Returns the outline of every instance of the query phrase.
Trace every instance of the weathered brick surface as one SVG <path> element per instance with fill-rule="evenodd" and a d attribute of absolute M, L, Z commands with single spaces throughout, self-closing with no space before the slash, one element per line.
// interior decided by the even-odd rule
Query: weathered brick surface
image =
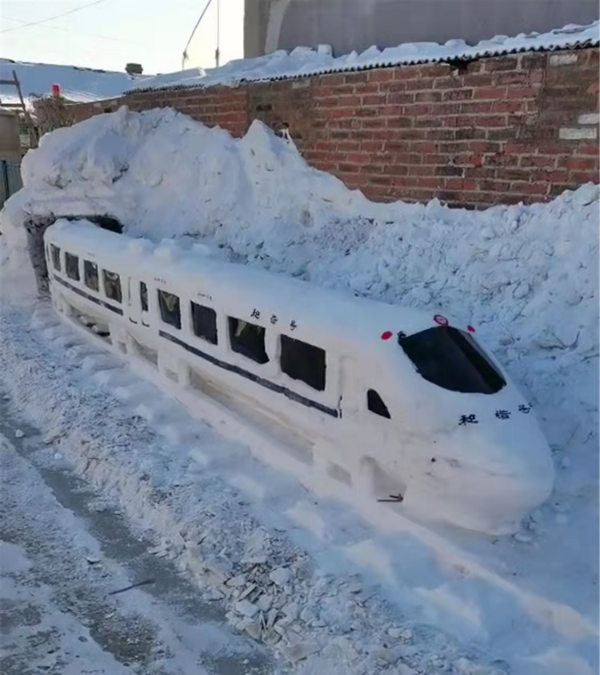
<path fill-rule="evenodd" d="M 364 72 L 316 76 L 298 80 L 246 84 L 236 88 L 220 87 L 137 93 L 116 101 L 75 106 L 80 119 L 124 103 L 134 110 L 170 106 L 210 126 L 218 125 L 238 137 L 244 134 L 253 119 L 260 119 L 277 131 L 287 127 L 303 156 L 314 166 L 339 176 L 350 188 L 358 188 L 374 200 L 426 200 L 436 197 L 449 205 L 479 207 L 500 203 L 541 201 L 591 180 L 598 183 L 598 49 L 591 48 L 551 54 L 531 53 L 484 59 L 462 65 L 432 64 L 378 69 Z"/>

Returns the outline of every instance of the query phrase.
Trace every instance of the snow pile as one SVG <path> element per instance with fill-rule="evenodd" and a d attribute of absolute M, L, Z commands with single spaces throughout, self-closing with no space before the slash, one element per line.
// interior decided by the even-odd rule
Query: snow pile
<path fill-rule="evenodd" d="M 123 72 L 114 72 L 71 66 L 32 63 L 13 61 L 9 59 L 0 59 L 0 80 L 12 80 L 14 69 L 19 80 L 24 98 L 27 100 L 33 97 L 51 94 L 53 84 L 60 85 L 61 93 L 66 99 L 76 102 L 87 102 L 121 96 L 126 90 L 145 81 L 152 79 L 147 76 L 133 76 Z M 4 103 L 14 104 L 19 102 L 17 91 L 13 85 L 0 84 L 0 100 Z"/>
<path fill-rule="evenodd" d="M 541 34 L 535 32 L 509 37 L 502 35 L 481 41 L 475 45 L 469 45 L 462 39 L 449 40 L 443 45 L 432 42 L 408 43 L 380 50 L 374 45 L 359 54 L 355 52 L 337 57 L 333 56 L 330 48 L 323 46 L 315 50 L 308 47 L 298 47 L 289 53 L 282 50 L 257 58 L 234 60 L 221 67 L 208 70 L 195 76 L 189 71 L 158 76 L 132 86 L 128 91 L 188 87 L 207 87 L 217 85 L 234 85 L 245 82 L 295 78 L 326 73 L 360 70 L 384 66 L 405 65 L 429 62 L 446 62 L 458 59 L 469 59 L 528 51 L 564 49 L 598 44 L 600 22 L 596 21 L 588 25 L 570 25 Z"/>
<path fill-rule="evenodd" d="M 435 200 L 427 204 L 372 204 L 359 192 L 350 192 L 338 179 L 308 167 L 291 143 L 278 138 L 257 121 L 239 141 L 167 109 L 135 114 L 123 109 L 44 136 L 40 148 L 27 154 L 23 164 L 24 188 L 7 202 L 1 218 L 4 262 L 0 264 L 2 292 L 12 289 L 22 295 L 32 284 L 13 275 L 31 275 L 24 224 L 57 216 L 108 215 L 120 219 L 129 235 L 153 238 L 176 237 L 184 246 L 201 240 L 217 255 L 385 301 L 446 312 L 465 323 L 472 323 L 524 392 L 528 393 L 555 454 L 557 477 L 555 491 L 548 503 L 528 519 L 517 539 L 485 541 L 466 538 L 462 543 L 494 569 L 529 588 L 571 606 L 594 623 L 597 619 L 598 371 L 598 186 L 588 185 L 544 205 L 496 207 L 480 212 L 444 208 Z M 422 592 L 442 605 L 461 601 L 449 588 L 430 592 L 424 582 Z M 473 615 L 480 622 L 480 612 L 493 623 L 502 613 L 482 602 Z M 468 615 L 471 598 L 462 597 Z"/>
<path fill-rule="evenodd" d="M 235 140 L 225 131 L 209 128 L 169 109 L 130 114 L 125 107 L 115 113 L 96 117 L 43 137 L 40 148 L 27 154 L 22 169 L 25 188 L 8 201 L 0 225 L 11 251 L 7 264 L 26 275 L 25 213 L 38 217 L 108 214 L 124 223 L 128 234 L 156 239 L 191 236 L 230 251 L 231 258 L 333 287 L 394 303 L 426 308 L 442 308 L 465 323 L 476 322 L 488 343 L 541 406 L 550 442 L 570 452 L 595 431 L 596 386 L 592 366 L 597 355 L 597 187 L 589 184 L 546 205 L 495 207 L 479 213 L 442 207 L 436 200 L 424 205 L 370 203 L 359 191 L 349 191 L 337 178 L 308 167 L 293 145 L 280 140 L 258 121 L 243 139 Z"/>

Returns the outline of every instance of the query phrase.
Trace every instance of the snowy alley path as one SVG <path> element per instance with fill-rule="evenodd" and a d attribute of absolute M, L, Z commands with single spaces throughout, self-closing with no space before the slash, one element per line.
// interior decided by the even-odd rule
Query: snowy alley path
<path fill-rule="evenodd" d="M 245 638 L 258 636 L 301 675 L 401 674 L 518 675 L 588 675 L 596 646 L 588 620 L 564 606 L 554 608 L 552 631 L 527 612 L 546 619 L 548 604 L 531 606 L 494 585 L 487 586 L 468 569 L 438 558 L 413 539 L 372 538 L 374 532 L 360 525 L 348 510 L 317 503 L 293 481 L 271 473 L 209 427 L 192 420 L 186 412 L 61 322 L 43 302 L 31 326 L 29 311 L 11 311 L 1 318 L 4 344 L 0 352 L 0 371 L 11 396 L 10 407 L 39 425 L 46 443 L 34 442 L 34 430 L 25 429 L 24 448 L 49 483 L 47 475 L 62 476 L 64 489 L 78 505 L 63 504 L 96 524 L 90 528 L 104 552 L 97 552 L 81 526 L 80 555 L 69 556 L 69 565 L 81 565 L 67 579 L 101 579 L 103 593 L 154 577 L 155 583 L 110 599 L 119 603 L 131 602 L 151 638 L 146 652 L 140 648 L 125 656 L 142 664 L 144 674 L 203 672 L 187 667 L 200 660 L 208 673 L 271 673 L 274 668 L 257 643 Z M 383 578 L 388 572 L 396 606 L 392 608 L 373 587 L 352 575 L 358 568 L 351 561 Z M 210 612 L 197 618 L 211 639 L 204 646 L 183 618 L 193 605 Z M 265 525 L 272 531 L 268 550 L 243 548 Z M 265 620 L 276 623 L 263 632 L 244 612 L 265 605 Z M 157 545 L 151 550 L 126 531 L 131 520 Z M 51 531 L 62 518 L 40 508 L 41 533 Z M 172 671 L 153 662 L 161 648 L 179 657 L 167 662 Z M 289 578 L 281 587 L 268 580 L 273 567 Z M 553 648 L 557 630 L 572 631 L 557 649 Z M 168 587 L 160 597 L 159 576 L 171 579 L 173 598 Z M 188 585 L 173 574 L 175 567 L 196 583 Z M 435 623 L 454 628 L 454 637 L 432 627 Z M 102 571 L 86 561 L 86 554 L 101 559 Z M 82 491 L 81 478 L 90 481 L 98 492 Z M 129 554 L 120 560 L 120 546 L 109 546 L 115 537 Z M 220 625 L 225 617 L 244 637 Z M 14 427 L 4 433 L 17 445 Z M 113 522 L 120 523 L 119 535 L 113 536 Z M 25 548 L 25 555 L 35 563 L 35 555 Z M 572 643 L 584 658 L 569 650 Z M 69 542 L 64 551 L 78 548 Z M 34 492 L 38 508 L 42 498 Z M 73 483 L 64 486 L 66 474 Z"/>
<path fill-rule="evenodd" d="M 231 633 L 217 607 L 203 602 L 195 588 L 177 575 L 171 563 L 150 554 L 149 542 L 132 534 L 122 515 L 65 467 L 50 466 L 44 459 L 49 449 L 35 429 L 10 415 L 7 400 L 0 401 L 0 439 L 2 486 L 0 525 L 0 553 L 2 629 L 3 640 L 0 670 L 5 675 L 25 675 L 44 672 L 59 675 L 142 673 L 146 675 L 266 675 L 274 670 L 258 645 Z M 154 582 L 120 594 L 110 593 L 147 580 Z"/>

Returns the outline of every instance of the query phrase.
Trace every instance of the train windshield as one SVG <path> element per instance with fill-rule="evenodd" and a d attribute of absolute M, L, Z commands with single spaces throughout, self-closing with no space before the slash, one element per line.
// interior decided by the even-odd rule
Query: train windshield
<path fill-rule="evenodd" d="M 400 345 L 421 376 L 428 381 L 447 390 L 463 393 L 495 394 L 506 385 L 506 381 L 494 364 L 469 334 L 452 327 L 444 327 L 434 327 L 406 337 L 399 337 Z"/>

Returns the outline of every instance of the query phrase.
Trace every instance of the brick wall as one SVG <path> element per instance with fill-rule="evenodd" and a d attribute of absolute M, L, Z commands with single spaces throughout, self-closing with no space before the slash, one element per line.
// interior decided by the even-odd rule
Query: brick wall
<path fill-rule="evenodd" d="M 95 115 L 104 113 L 113 112 L 118 109 L 119 105 L 123 105 L 123 98 L 113 98 L 93 102 L 70 104 L 69 109 L 74 122 L 80 122 Z"/>
<path fill-rule="evenodd" d="M 531 53 L 484 59 L 462 64 L 433 64 L 384 68 L 363 72 L 318 76 L 278 82 L 245 84 L 236 88 L 218 87 L 136 93 L 110 105 L 127 104 L 133 111 L 169 105 L 211 126 L 219 125 L 238 137 L 244 134 L 253 119 L 260 119 L 276 130 L 287 127 L 308 163 L 339 176 L 349 187 L 358 188 L 374 200 L 426 200 L 436 197 L 448 204 L 478 207 L 499 203 L 541 201 L 589 181 L 598 182 L 598 48 L 550 53 Z M 78 113 L 83 118 L 95 111 L 80 105 Z"/>

